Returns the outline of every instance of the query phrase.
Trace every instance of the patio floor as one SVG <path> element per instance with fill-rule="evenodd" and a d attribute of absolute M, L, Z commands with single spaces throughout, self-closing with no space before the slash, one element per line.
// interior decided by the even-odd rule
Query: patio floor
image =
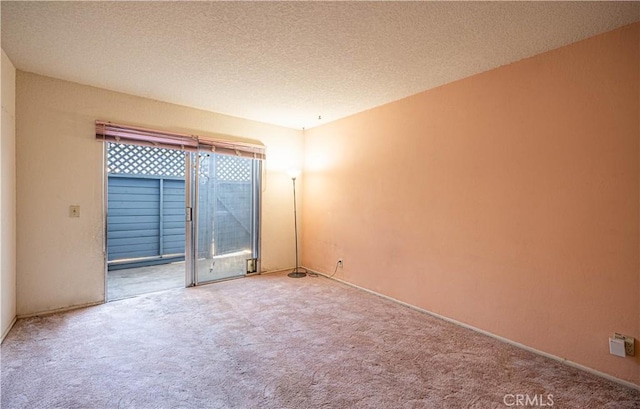
<path fill-rule="evenodd" d="M 154 292 L 177 288 L 186 287 L 185 270 L 185 261 L 168 264 L 108 271 L 107 276 L 107 300 L 112 301 Z M 226 278 L 244 276 L 246 259 L 250 257 L 250 251 L 242 251 L 217 257 L 211 259 L 198 259 L 199 282 L 221 280 Z"/>
<path fill-rule="evenodd" d="M 107 276 L 107 283 L 108 287 L 107 296 L 108 301 L 111 301 L 135 296 L 143 294 L 177 288 L 185 287 L 185 262 L 176 262 L 168 264 L 108 271 Z"/>

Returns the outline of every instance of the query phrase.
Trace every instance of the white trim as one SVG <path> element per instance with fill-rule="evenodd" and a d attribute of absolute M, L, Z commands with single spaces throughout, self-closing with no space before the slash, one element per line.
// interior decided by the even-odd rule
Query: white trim
<path fill-rule="evenodd" d="M 99 301 L 82 304 L 75 305 L 51 310 L 47 310 L 38 312 L 21 315 L 16 316 L 19 319 L 28 318 L 38 316 L 44 316 L 79 309 L 98 305 L 105 304 L 104 299 Z"/>
<path fill-rule="evenodd" d="M 608 374 L 563 358 L 528 346 L 492 333 L 464 323 L 396 299 L 391 297 L 323 273 L 317 272 L 311 269 L 305 268 L 309 273 L 310 271 L 349 286 L 380 297 L 434 317 L 459 326 L 498 340 L 516 347 L 553 360 L 569 366 L 589 373 L 627 387 L 633 389 L 640 391 L 640 385 L 618 378 Z"/>
<path fill-rule="evenodd" d="M 9 333 L 13 327 L 17 320 L 17 316 L 16 318 L 15 315 L 12 321 L 5 332 L 2 335 L 0 339 L 0 344 L 4 341 L 6 337 Z"/>

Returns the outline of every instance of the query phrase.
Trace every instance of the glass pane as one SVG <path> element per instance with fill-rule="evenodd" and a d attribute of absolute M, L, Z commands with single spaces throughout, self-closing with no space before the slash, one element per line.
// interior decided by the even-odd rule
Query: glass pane
<path fill-rule="evenodd" d="M 253 257 L 253 159 L 200 152 L 199 157 L 199 167 L 197 221 L 198 225 L 196 265 L 198 283 L 240 276 L 246 274 L 246 260 Z"/>
<path fill-rule="evenodd" d="M 154 147 L 110 143 L 106 144 L 107 181 L 107 297 L 109 301 L 157 291 L 185 286 L 185 189 L 186 153 L 181 151 Z"/>

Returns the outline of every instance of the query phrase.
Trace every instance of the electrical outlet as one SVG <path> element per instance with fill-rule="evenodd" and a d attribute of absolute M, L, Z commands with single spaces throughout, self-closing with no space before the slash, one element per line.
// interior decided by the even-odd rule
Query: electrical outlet
<path fill-rule="evenodd" d="M 635 347 L 634 342 L 635 344 L 635 340 L 633 337 L 625 336 L 624 341 L 625 339 L 625 354 L 628 356 L 634 356 L 635 354 Z"/>
<path fill-rule="evenodd" d="M 341 259 L 338 259 L 338 266 L 339 268 L 343 268 L 343 259 L 339 258 Z"/>
<path fill-rule="evenodd" d="M 635 341 L 636 340 L 630 337 L 625 337 L 624 342 L 624 353 L 628 355 L 629 356 L 635 356 L 636 354 Z"/>
<path fill-rule="evenodd" d="M 615 339 L 619 340 L 624 342 L 624 352 L 626 356 L 635 356 L 635 340 L 633 337 L 624 335 L 619 333 L 615 333 L 614 336 Z"/>

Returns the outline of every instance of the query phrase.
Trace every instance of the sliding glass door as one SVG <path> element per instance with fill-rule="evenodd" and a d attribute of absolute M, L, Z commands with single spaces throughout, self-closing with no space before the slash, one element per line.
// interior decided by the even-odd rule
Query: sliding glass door
<path fill-rule="evenodd" d="M 194 285 L 242 276 L 258 271 L 259 227 L 260 160 L 201 151 L 194 152 L 129 144 L 107 143 L 106 148 L 106 243 L 107 267 L 106 276 L 107 300 L 116 300 L 151 292 Z"/>
<path fill-rule="evenodd" d="M 198 284 L 242 276 L 252 272 L 257 272 L 258 244 L 259 233 L 258 229 L 260 164 L 259 160 L 245 157 L 216 154 L 212 152 L 199 151 L 194 169 L 193 223 L 194 265 L 194 284 Z"/>
<path fill-rule="evenodd" d="M 241 276 L 259 271 L 259 228 L 261 167 L 266 153 L 263 145 L 196 135 L 157 130 L 97 120 L 95 124 L 96 139 L 105 143 L 105 289 L 105 297 L 109 300 L 158 290 L 157 286 L 145 285 L 170 281 L 172 286 L 189 286 Z M 111 294 L 118 286 L 112 283 L 117 277 L 121 287 L 133 287 L 132 291 Z M 169 266 L 170 280 L 159 280 L 162 266 Z M 125 273 L 111 272 L 130 268 Z"/>

